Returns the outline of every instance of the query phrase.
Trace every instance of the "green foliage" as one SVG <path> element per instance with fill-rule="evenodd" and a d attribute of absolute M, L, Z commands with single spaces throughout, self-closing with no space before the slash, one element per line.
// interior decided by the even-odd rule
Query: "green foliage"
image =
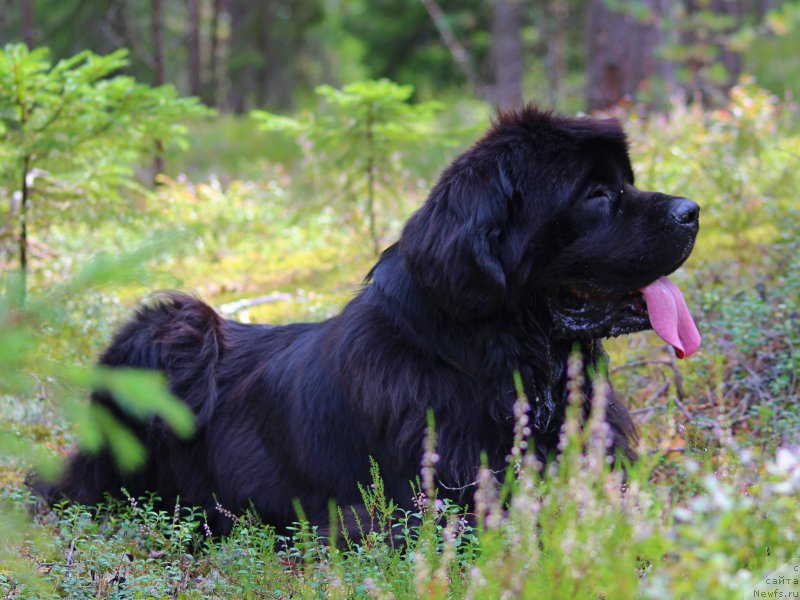
<path fill-rule="evenodd" d="M 142 156 L 153 151 L 155 140 L 165 140 L 171 145 L 185 145 L 186 130 L 180 123 L 183 119 L 209 113 L 194 99 L 181 99 L 172 86 L 153 88 L 138 83 L 130 77 L 115 74 L 129 63 L 123 49 L 101 57 L 86 50 L 52 65 L 46 48 L 30 50 L 24 45 L 8 45 L 0 54 L 0 157 L 0 192 L 15 199 L 0 214 L 17 221 L 20 229 L 18 236 L 20 269 L 27 271 L 27 240 L 31 210 L 37 224 L 49 217 L 85 219 L 98 213 L 115 214 L 126 191 L 145 196 L 145 190 L 134 180 L 134 170 Z"/>
<path fill-rule="evenodd" d="M 734 84 L 742 62 L 746 65 L 745 73 L 757 72 L 760 80 L 764 74 L 772 91 L 781 92 L 794 84 L 785 80 L 785 56 L 778 59 L 774 49 L 786 46 L 795 48 L 800 27 L 800 3 L 795 0 L 785 0 L 768 11 L 763 4 L 757 8 L 748 3 L 716 3 L 709 0 L 699 0 L 695 2 L 675 2 L 662 5 L 645 0 L 602 0 L 609 9 L 624 13 L 642 23 L 656 23 L 665 35 L 658 49 L 659 55 L 675 66 L 675 83 L 687 97 L 703 99 L 708 106 L 726 104 L 728 88 Z M 653 81 L 651 95 L 657 96 L 663 82 Z M 775 66 L 783 63 L 780 77 L 776 77 Z M 770 55 L 766 64 L 762 57 L 766 51 Z M 758 56 L 752 57 L 754 46 Z"/>
<path fill-rule="evenodd" d="M 373 485 L 362 490 L 366 512 L 358 514 L 365 535 L 334 548 L 322 532 L 302 521 L 282 535 L 246 514 L 224 540 L 206 536 L 203 514 L 161 505 L 151 497 L 110 503 L 96 512 L 74 506 L 39 515 L 37 529 L 26 528 L 23 512 L 34 501 L 19 489 L 18 465 L 37 459 L 44 445 L 60 449 L 73 440 L 61 424 L 38 420 L 33 410 L 45 395 L 64 403 L 83 431 L 104 431 L 103 415 L 83 412 L 85 389 L 108 375 L 68 367 L 71 362 L 87 363 L 135 298 L 158 285 L 191 289 L 243 320 L 275 322 L 325 318 L 339 309 L 373 261 L 357 237 L 339 224 L 339 215 L 354 209 L 343 200 L 313 212 L 344 185 L 324 162 L 346 148 L 335 139 L 315 141 L 311 125 L 357 107 L 324 104 L 310 116 L 277 123 L 299 137 L 307 171 L 295 168 L 285 145 L 268 157 L 288 164 L 261 163 L 263 181 L 201 182 L 165 178 L 150 212 L 123 210 L 118 220 L 51 223 L 39 229 L 42 239 L 63 251 L 39 269 L 27 311 L 11 310 L 8 323 L 19 323 L 19 315 L 39 315 L 23 329 L 8 325 L 0 338 L 1 381 L 25 418 L 1 422 L 0 474 L 6 482 L 0 536 L 11 550 L 0 559 L 0 594 L 26 598 L 69 597 L 461 597 L 609 598 L 740 597 L 749 585 L 796 553 L 800 460 L 794 448 L 800 426 L 797 409 L 800 291 L 796 192 L 800 151 L 796 110 L 744 79 L 724 108 L 708 112 L 676 103 L 668 115 L 625 115 L 639 187 L 687 195 L 702 204 L 701 233 L 690 263 L 676 274 L 703 335 L 703 348 L 689 360 L 677 363 L 654 334 L 642 334 L 609 341 L 615 389 L 636 409 L 642 433 L 642 455 L 624 486 L 604 460 L 602 410 L 592 414 L 587 428 L 578 427 L 576 402 L 570 407 L 559 468 L 540 474 L 532 460 L 512 451 L 508 484 L 500 488 L 489 470 L 481 470 L 475 521 L 463 522 L 457 507 L 424 494 L 412 512 L 397 511 L 387 499 L 375 466 Z M 191 254 L 166 252 L 144 280 L 145 251 L 128 259 L 124 282 L 107 258 L 46 297 L 37 288 L 48 289 L 98 250 L 129 247 L 155 227 L 179 225 L 191 233 Z M 400 221 L 423 198 L 432 172 L 418 145 L 398 138 L 394 143 L 407 150 L 389 164 L 405 180 L 422 181 L 407 191 L 408 205 L 384 204 L 382 218 Z M 430 435 L 421 467 L 421 488 L 435 469 L 435 436 Z M 474 120 L 479 111 L 457 114 L 454 106 L 431 131 Z M 449 135 L 425 139 L 439 153 L 435 165 L 446 164 Z M 253 122 L 221 123 L 220 127 L 233 139 Z M 342 531 L 341 518 L 355 518 L 344 508 L 332 511 L 331 530 Z M 515 406 L 516 433 L 525 431 L 523 402 Z M 276 291 L 279 298 L 251 307 L 245 301 Z M 124 283 L 113 295 L 98 289 L 102 281 Z M 149 395 L 155 380 L 132 386 L 135 393 Z M 364 173 L 344 160 L 336 168 L 352 168 L 363 189 Z M 360 116 L 349 124 L 365 140 Z M 90 446 L 106 439 L 103 433 L 83 439 Z M 125 375 L 106 384 L 129 386 Z M 202 135 L 214 140 L 213 124 Z M 297 207 L 310 209 L 297 220 Z M 376 186 L 381 200 L 389 191 Z"/>
<path fill-rule="evenodd" d="M 134 416 L 142 418 L 153 415 L 162 419 L 180 435 L 187 437 L 193 430 L 193 415 L 189 409 L 170 395 L 160 375 L 66 365 L 53 359 L 42 345 L 45 341 L 40 334 L 51 320 L 62 311 L 67 299 L 97 285 L 129 280 L 131 264 L 139 265 L 154 253 L 154 246 L 133 253 L 124 260 L 101 256 L 81 270 L 72 280 L 54 287 L 46 293 L 33 294 L 24 307 L 21 303 L 21 279 L 9 274 L 6 289 L 0 296 L 0 399 L 31 398 L 36 384 L 45 381 L 58 399 L 67 418 L 77 429 L 79 443 L 91 451 L 107 445 L 123 470 L 139 466 L 144 457 L 142 446 L 107 410 L 97 407 L 87 412 L 85 400 L 91 389 L 107 389 L 119 398 L 125 410 Z M 35 468 L 46 476 L 52 477 L 58 473 L 61 464 L 54 455 L 21 435 L 3 419 L 0 423 L 0 456 L 17 464 Z M 16 555 L 14 544 L 22 543 L 28 534 L 19 506 L 2 502 L 0 506 L 0 539 L 6 540 L 0 547 L 0 565 L 7 564 L 19 575 L 26 571 Z M 175 244 L 175 237 L 161 243 Z"/>
<path fill-rule="evenodd" d="M 130 598 L 133 592 L 139 597 L 166 598 L 176 589 L 187 586 L 185 579 L 187 569 L 195 569 L 199 565 L 194 555 L 206 547 L 205 534 L 197 527 L 201 517 L 195 509 L 178 505 L 168 511 L 156 507 L 158 500 L 154 495 L 137 499 L 129 497 L 127 501 L 110 500 L 92 513 L 83 506 L 62 504 L 55 506 L 54 515 L 62 525 L 48 544 L 29 549 L 41 560 L 40 579 L 19 586 L 7 577 L 0 576 L 0 593 L 9 594 L 13 591 L 17 598 Z M 32 505 L 36 502 L 26 491 L 6 495 L 3 499 L 5 504 Z"/>
<path fill-rule="evenodd" d="M 761 282 L 752 288 L 726 293 L 722 290 L 707 290 L 702 299 L 708 334 L 707 339 L 720 353 L 718 368 L 724 369 L 724 377 L 716 394 L 724 398 L 723 404 L 734 410 L 734 418 L 743 423 L 742 430 L 750 435 L 742 443 L 748 445 L 765 444 L 769 447 L 792 444 L 800 433 L 800 412 L 797 407 L 797 399 L 800 395 L 800 261 L 798 254 L 798 237 L 793 242 L 781 245 L 769 256 L 780 267 L 774 280 Z"/>
<path fill-rule="evenodd" d="M 7 192 L 18 190 L 23 175 L 30 175 L 33 170 L 45 197 L 74 197 L 111 200 L 119 197 L 119 191 L 133 185 L 132 172 L 142 154 L 152 152 L 154 140 L 161 139 L 178 146 L 185 142 L 186 130 L 179 122 L 185 118 L 208 113 L 193 99 L 181 99 L 172 86 L 153 88 L 137 83 L 132 78 L 115 74 L 128 64 L 126 51 L 120 50 L 103 57 L 86 51 L 52 65 L 45 47 L 29 51 L 24 45 L 6 46 L 0 55 L 0 113 L 2 120 L 0 147 L 12 160 L 4 163 L 0 181 Z M 26 158 L 29 162 L 27 171 L 23 172 L 22 165 Z"/>
<path fill-rule="evenodd" d="M 414 87 L 400 85 L 384 79 L 350 84 L 339 90 L 327 85 L 316 88 L 321 102 L 314 112 L 297 119 L 255 110 L 253 115 L 265 130 L 282 132 L 298 138 L 314 171 L 318 196 L 327 203 L 326 190 L 334 189 L 343 200 L 346 211 L 352 216 L 365 215 L 374 253 L 378 254 L 381 244 L 378 217 L 380 199 L 385 200 L 400 174 L 399 156 L 435 136 L 433 115 L 443 107 L 436 102 L 409 103 Z"/>
<path fill-rule="evenodd" d="M 191 151 L 174 150 L 166 152 L 166 174 L 172 177 L 184 176 L 195 182 L 217 179 L 225 185 L 237 181 L 259 181 L 271 176 L 277 164 L 283 167 L 292 166 L 301 156 L 301 150 L 293 140 L 259 129 L 253 119 L 247 116 L 219 115 L 213 119 L 193 120 L 187 124 L 188 131 L 187 138 Z"/>
<path fill-rule="evenodd" d="M 574 392 L 561 444 L 564 452 L 543 478 L 535 461 L 528 455 L 519 471 L 511 471 L 502 491 L 489 471 L 483 470 L 477 484 L 479 528 L 465 520 L 462 509 L 449 503 L 421 503 L 415 512 L 397 511 L 386 501 L 376 468 L 372 487 L 363 491 L 364 509 L 373 524 L 385 524 L 337 547 L 306 522 L 299 521 L 282 536 L 250 514 L 238 518 L 230 535 L 222 539 L 211 538 L 202 514 L 177 504 L 171 511 L 158 508 L 154 497 L 109 502 L 92 514 L 78 505 L 55 507 L 59 525 L 52 548 L 36 553 L 46 583 L 72 598 L 161 597 L 303 597 L 548 598 L 579 597 L 648 598 L 703 597 L 725 599 L 742 595 L 766 574 L 794 556 L 799 514 L 795 506 L 800 493 L 800 455 L 782 448 L 773 459 L 765 460 L 726 444 L 714 463 L 686 460 L 683 476 L 695 493 L 677 498 L 652 481 L 654 469 L 664 456 L 644 457 L 623 483 L 621 470 L 612 470 L 606 457 L 605 399 L 607 383 L 596 379 L 593 410 L 585 427 L 579 425 L 581 398 Z M 0 590 L 26 598 L 53 597 L 25 581 L 0 578 Z M 20 506 L 32 501 L 25 493 L 6 494 L 6 502 Z M 581 366 L 574 363 L 569 370 L 573 381 Z"/>
<path fill-rule="evenodd" d="M 48 291 L 31 297 L 23 308 L 19 303 L 19 279 L 9 275 L 7 288 L 0 298 L 0 395 L 23 397 L 33 394 L 32 387 L 36 380 L 31 378 L 32 372 L 41 380 L 46 379 L 60 383 L 66 408 L 73 422 L 80 420 L 82 441 L 91 449 L 97 449 L 103 439 L 113 443 L 121 434 L 120 426 L 105 412 L 86 413 L 83 403 L 75 400 L 87 397 L 89 389 L 106 388 L 117 396 L 125 410 L 135 416 L 157 415 L 165 420 L 175 431 L 184 436 L 191 434 L 193 417 L 186 406 L 174 400 L 166 390 L 161 377 L 153 373 L 135 373 L 127 371 L 65 365 L 49 358 L 47 351 L 40 346 L 41 338 L 39 333 L 46 327 L 48 322 L 62 311 L 69 298 L 95 286 L 130 280 L 130 267 L 122 260 L 100 255 L 69 281 Z M 152 256 L 160 244 L 153 244 L 130 254 L 138 265 Z M 162 244 L 174 244 L 176 240 L 172 237 L 161 241 Z M 126 457 L 131 467 L 136 463 Z"/>
<path fill-rule="evenodd" d="M 442 42 L 434 24 L 421 2 L 395 2 L 391 0 L 357 0 L 343 3 L 335 14 L 341 19 L 341 29 L 356 40 L 360 51 L 358 57 L 370 77 L 385 77 L 395 81 L 411 82 L 423 97 L 439 96 L 448 89 L 460 88 L 465 85 L 464 76 L 454 65 L 452 56 Z M 469 49 L 477 63 L 483 62 L 487 55 L 490 38 L 485 28 L 491 19 L 490 5 L 476 0 L 444 0 L 439 3 L 457 39 Z"/>
<path fill-rule="evenodd" d="M 732 428 L 741 438 L 740 444 L 772 448 L 796 438 L 800 430 L 797 408 L 797 325 L 794 316 L 800 292 L 795 275 L 800 216 L 795 198 L 800 181 L 798 166 L 800 140 L 795 127 L 797 110 L 745 79 L 732 89 L 729 105 L 711 112 L 676 104 L 669 115 L 625 118 L 631 141 L 638 186 L 691 197 L 701 205 L 701 227 L 695 250 L 685 267 L 672 276 L 683 289 L 703 337 L 701 352 L 690 360 L 677 363 L 662 349 L 643 347 L 633 338 L 610 341 L 617 388 L 652 425 L 653 414 L 666 419 L 666 430 L 643 426 L 648 447 L 696 448 L 708 454 L 718 451 L 720 428 Z"/>
<path fill-rule="evenodd" d="M 674 507 L 661 532 L 667 553 L 662 561 L 651 557 L 640 589 L 646 598 L 705 597 L 715 599 L 742 597 L 763 577 L 796 555 L 795 531 L 800 524 L 795 506 L 800 495 L 800 465 L 797 452 L 784 449 L 779 450 L 774 458 L 756 457 L 749 452 L 726 448 L 713 471 L 692 461 L 687 463 L 689 478 L 698 482 L 701 492 Z"/>
<path fill-rule="evenodd" d="M 313 88 L 321 83 L 384 77 L 413 85 L 419 98 L 462 98 L 475 95 L 421 1 L 401 2 L 390 0 L 273 0 L 232 4 L 217 0 L 201 2 L 197 21 L 193 18 L 190 1 L 162 0 L 165 74 L 186 94 L 199 78 L 206 102 L 237 114 L 255 107 L 284 111 L 313 104 Z M 662 2 L 673 14 L 658 19 L 667 31 L 664 51 L 684 63 L 677 82 L 694 93 L 699 84 L 717 93 L 715 81 L 729 78 L 719 58 L 724 51 L 738 51 L 747 71 L 775 93 L 798 89 L 795 78 L 785 76 L 796 61 L 799 3 L 795 0 L 759 0 L 725 1 L 697 0 L 690 2 Z M 40 0 L 8 4 L 0 21 L 0 40 L 44 39 L 58 61 L 86 48 L 101 54 L 123 46 L 131 49 L 131 62 L 125 71 L 140 81 L 153 81 L 154 69 L 153 11 L 149 2 L 120 3 L 115 0 Z M 525 67 L 525 97 L 546 105 L 555 102 L 576 111 L 585 105 L 586 23 L 591 3 L 583 0 L 550 0 L 520 4 L 518 14 Z M 445 21 L 485 84 L 493 80 L 493 21 L 495 5 L 477 0 L 437 0 Z M 637 20 L 653 22 L 653 0 L 604 0 L 610 8 L 628 11 Z M 200 40 L 200 56 L 192 57 L 192 44 L 185 43 L 196 27 Z M 649 98 L 658 98 L 659 84 L 651 82 Z M 24 16 L 26 6 L 34 13 L 29 23 Z M 557 99 L 552 92 L 554 80 L 561 93 Z M 557 66 L 559 53 L 564 54 L 563 69 Z M 199 71 L 190 74 L 191 66 L 199 63 Z"/>
<path fill-rule="evenodd" d="M 783 120 L 796 118 L 791 108 L 779 106 L 777 98 L 746 77 L 731 90 L 728 106 L 704 113 L 701 109 L 675 105 L 669 115 L 656 115 L 640 121 L 635 114 L 629 122 L 628 129 L 636 145 L 634 156 L 639 181 L 647 188 L 680 191 L 698 200 L 703 209 L 702 220 L 704 231 L 698 243 L 748 252 L 750 244 L 781 241 L 792 230 L 787 226 L 800 215 L 792 193 L 800 184 L 798 151 L 800 138 Z"/>

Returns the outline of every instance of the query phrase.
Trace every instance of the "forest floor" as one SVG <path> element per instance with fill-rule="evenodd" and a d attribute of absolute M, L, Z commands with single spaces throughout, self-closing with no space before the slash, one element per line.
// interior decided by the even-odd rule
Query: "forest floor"
<path fill-rule="evenodd" d="M 622 493 L 618 474 L 592 463 L 592 453 L 575 450 L 587 440 L 569 439 L 559 474 L 545 480 L 526 470 L 516 479 L 509 507 L 488 509 L 476 528 L 461 522 L 456 506 L 421 511 L 421 525 L 413 525 L 413 515 L 387 516 L 378 478 L 369 502 L 376 519 L 391 518 L 395 534 L 418 527 L 399 549 L 391 537 L 376 534 L 342 549 L 330 548 L 302 523 L 294 534 L 283 538 L 248 514 L 227 539 L 205 536 L 202 516 L 186 506 L 160 512 L 148 497 L 110 503 L 98 510 L 64 505 L 53 511 L 35 509 L 35 524 L 7 543 L 19 560 L 0 565 L 0 596 L 92 598 L 486 597 L 739 598 L 765 575 L 795 557 L 800 527 L 800 409 L 800 237 L 796 192 L 800 185 L 800 136 L 785 113 L 754 91 L 747 91 L 727 109 L 708 113 L 677 107 L 670 117 L 647 119 L 626 115 L 639 187 L 692 196 L 703 206 L 701 233 L 692 257 L 675 276 L 704 337 L 699 354 L 681 362 L 653 332 L 609 340 L 612 382 L 632 410 L 640 430 L 640 460 Z M 344 200 L 307 209 L 304 199 L 324 192 L 303 178 L 303 160 L 265 160 L 231 176 L 209 175 L 208 148 L 204 146 L 181 167 L 192 176 L 165 177 L 154 195 L 111 218 L 49 218 L 33 229 L 32 297 L 76 276 L 97 254 L 133 250 L 158 231 L 170 241 L 122 283 L 75 290 L 40 327 L 39 342 L 42 361 L 70 365 L 89 365 L 138 300 L 155 289 L 178 289 L 195 293 L 230 317 L 249 322 L 283 323 L 327 318 L 339 311 L 358 289 L 374 261 L 362 213 Z M 83 390 L 32 371 L 29 397 L 0 396 L 0 429 L 34 446 L 63 456 L 79 439 L 64 406 Z M 402 221 L 421 203 L 434 175 L 429 165 L 410 165 L 401 190 L 382 190 L 381 241 L 385 246 L 397 237 Z M 11 455 L 0 460 L 0 485 L 8 516 L 36 503 L 21 484 L 31 462 Z M 225 157 L 231 165 L 245 162 L 240 156 Z M 452 156 L 453 148 L 444 148 L 437 156 Z M 221 124 L 238 133 L 242 125 Z"/>

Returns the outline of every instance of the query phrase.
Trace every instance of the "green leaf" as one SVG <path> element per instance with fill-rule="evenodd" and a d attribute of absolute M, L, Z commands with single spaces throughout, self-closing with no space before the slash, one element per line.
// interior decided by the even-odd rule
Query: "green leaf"
<path fill-rule="evenodd" d="M 306 130 L 307 125 L 295 119 L 288 117 L 271 113 L 266 111 L 256 110 L 251 112 L 251 116 L 259 123 L 259 127 L 264 130 L 271 131 L 285 132 L 296 136 Z"/>
<path fill-rule="evenodd" d="M 130 431 L 116 420 L 106 408 L 98 405 L 92 405 L 90 408 L 91 414 L 98 427 L 103 433 L 116 463 L 122 471 L 131 471 L 142 464 L 146 458 L 146 451 L 144 447 Z"/>

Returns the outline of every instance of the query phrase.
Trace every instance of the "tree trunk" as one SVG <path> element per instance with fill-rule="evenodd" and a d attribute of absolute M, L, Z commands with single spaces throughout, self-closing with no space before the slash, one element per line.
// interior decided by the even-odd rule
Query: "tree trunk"
<path fill-rule="evenodd" d="M 31 159 L 30 155 L 26 155 L 23 160 L 21 181 L 20 184 L 21 196 L 19 210 L 20 229 L 19 236 L 20 284 L 19 295 L 20 293 L 20 306 L 24 306 L 26 298 L 27 286 L 28 260 L 28 208 L 30 193 L 28 178 L 31 165 Z"/>
<path fill-rule="evenodd" d="M 162 4 L 161 0 L 151 0 L 151 24 L 153 48 L 154 66 L 154 85 L 159 86 L 164 85 L 165 81 L 164 49 L 163 44 L 163 17 Z M 163 155 L 163 145 L 160 139 L 155 142 L 154 172 L 154 182 L 156 182 L 157 176 L 165 170 L 165 163 Z"/>
<path fill-rule="evenodd" d="M 476 95 L 487 100 L 487 91 L 476 70 L 471 57 L 462 44 L 456 39 L 444 13 L 441 8 L 435 0 L 420 0 L 428 13 L 441 38 L 451 55 L 457 67 L 472 87 Z"/>
<path fill-rule="evenodd" d="M 444 13 L 436 0 L 420 0 L 431 18 L 445 45 L 450 52 L 456 65 L 470 84 L 477 95 L 502 110 L 506 110 L 520 106 L 522 102 L 523 55 L 521 35 L 522 27 L 522 7 L 521 0 L 491 0 L 492 18 L 489 64 L 491 74 L 488 82 L 479 76 L 471 57 L 463 45 L 456 39 Z"/>
<path fill-rule="evenodd" d="M 255 105 L 260 108 L 265 106 L 270 86 L 269 68 L 268 61 L 270 57 L 270 29 L 273 25 L 271 15 L 275 0 L 262 0 L 256 4 L 254 23 L 257 28 L 255 39 L 255 49 L 259 60 L 255 68 Z"/>
<path fill-rule="evenodd" d="M 724 103 L 729 90 L 738 80 L 742 67 L 741 54 L 729 49 L 726 43 L 732 34 L 741 28 L 743 16 L 743 8 L 741 0 L 684 0 L 684 6 L 688 17 L 687 21 L 688 25 L 681 32 L 681 43 L 688 47 L 698 47 L 706 52 L 697 52 L 686 63 L 692 78 L 685 86 L 689 95 L 706 104 Z M 712 24 L 704 14 L 708 12 L 716 16 L 732 17 L 732 24 L 728 27 L 720 27 Z M 711 66 L 722 65 L 725 69 L 725 76 L 721 79 L 717 76 L 711 76 Z M 708 51 L 711 46 L 716 52 Z"/>
<path fill-rule="evenodd" d="M 34 0 L 21 0 L 20 4 L 21 12 L 21 34 L 23 42 L 30 48 L 34 47 L 36 43 L 34 8 Z"/>
<path fill-rule="evenodd" d="M 523 58 L 521 32 L 522 28 L 521 19 L 521 4 L 519 0 L 491 0 L 492 16 L 490 58 L 493 76 L 492 90 L 490 94 L 493 102 L 499 109 L 506 110 L 519 107 L 522 103 Z"/>
<path fill-rule="evenodd" d="M 724 89 L 726 93 L 732 86 L 736 84 L 741 74 L 743 65 L 741 54 L 728 48 L 725 44 L 720 44 L 719 49 L 720 54 L 719 58 L 726 69 L 728 76 Z M 711 8 L 714 12 L 731 16 L 733 19 L 733 25 L 724 33 L 729 35 L 741 29 L 744 15 L 744 9 L 742 0 L 712 0 Z"/>
<path fill-rule="evenodd" d="M 377 229 L 377 220 L 375 194 L 375 150 L 374 127 L 374 106 L 370 105 L 368 111 L 366 125 L 366 136 L 367 140 L 365 169 L 367 190 L 367 210 L 369 230 L 372 243 L 374 256 L 378 257 L 380 254 L 380 241 Z"/>
<path fill-rule="evenodd" d="M 163 13 L 161 0 L 151 0 L 151 30 L 153 49 L 153 82 L 155 86 L 162 86 L 165 82 L 165 69 L 163 39 Z"/>
<path fill-rule="evenodd" d="M 545 70 L 547 82 L 547 97 L 551 108 L 558 109 L 561 99 L 561 87 L 566 74 L 567 26 L 569 8 L 567 0 L 549 0 L 544 3 L 541 16 L 543 25 L 542 29 L 545 48 Z"/>
<path fill-rule="evenodd" d="M 189 0 L 188 10 L 189 18 L 188 44 L 189 62 L 189 91 L 191 96 L 200 96 L 202 92 L 202 71 L 200 49 L 200 0 Z"/>
<path fill-rule="evenodd" d="M 226 0 L 225 6 L 230 18 L 230 27 L 231 33 L 228 45 L 228 59 L 227 72 L 229 83 L 227 98 L 225 103 L 228 110 L 240 114 L 246 110 L 248 93 L 253 89 L 255 80 L 255 72 L 250 56 L 252 52 L 252 30 L 256 25 L 253 21 L 251 13 L 254 7 L 249 7 L 245 0 Z"/>
<path fill-rule="evenodd" d="M 301 75 L 300 58 L 305 47 L 305 37 L 308 24 L 314 20 L 313 2 L 293 0 L 262 0 L 259 4 L 260 9 L 259 34 L 257 38 L 257 47 L 259 52 L 257 105 L 286 110 L 293 109 L 295 100 L 294 95 L 298 80 Z"/>
<path fill-rule="evenodd" d="M 220 34 L 220 19 L 223 8 L 223 0 L 213 0 L 210 27 L 209 75 L 206 86 L 205 99 L 207 105 L 216 107 L 219 84 L 219 70 Z"/>
<path fill-rule="evenodd" d="M 588 8 L 587 97 L 587 110 L 603 110 L 624 101 L 635 101 L 640 90 L 650 77 L 661 76 L 669 85 L 673 77 L 672 66 L 657 56 L 656 49 L 666 37 L 659 24 L 671 9 L 671 0 L 646 0 L 651 16 L 649 20 L 637 21 L 628 11 L 608 9 L 604 0 L 591 0 Z"/>
<path fill-rule="evenodd" d="M 10 15 L 12 14 L 13 6 L 13 0 L 6 0 L 4 5 L 0 11 L 0 41 L 4 46 L 10 35 Z"/>

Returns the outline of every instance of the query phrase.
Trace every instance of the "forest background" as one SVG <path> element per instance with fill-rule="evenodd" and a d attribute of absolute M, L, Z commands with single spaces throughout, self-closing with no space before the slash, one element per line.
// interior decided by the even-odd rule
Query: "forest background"
<path fill-rule="evenodd" d="M 609 598 L 740 597 L 796 556 L 800 516 L 800 274 L 798 190 L 800 186 L 800 1 L 783 0 L 3 0 L 0 9 L 0 482 L 0 594 L 13 598 L 242 597 L 605 597 Z M 529 102 L 570 114 L 581 112 L 619 117 L 629 134 L 638 186 L 690 196 L 702 205 L 702 230 L 693 256 L 676 276 L 704 336 L 700 354 L 682 362 L 651 333 L 610 341 L 614 386 L 631 407 L 640 429 L 642 458 L 622 495 L 619 476 L 597 462 L 595 430 L 567 427 L 558 474 L 542 480 L 535 470 L 521 469 L 502 490 L 487 488 L 475 527 L 459 520 L 457 507 L 422 504 L 418 515 L 395 515 L 381 493 L 379 472 L 364 500 L 389 532 L 330 549 L 300 518 L 295 533 L 282 537 L 247 514 L 226 539 L 206 535 L 203 516 L 189 506 L 166 510 L 150 497 L 109 502 L 97 511 L 78 506 L 41 507 L 22 484 L 32 465 L 56 473 L 59 458 L 77 443 L 91 449 L 107 444 L 126 467 L 141 459 L 141 448 L 112 418 L 85 408 L 88 387 L 110 386 L 140 415 L 157 412 L 187 435 L 192 422 L 150 377 L 118 377 L 89 367 L 114 330 L 149 291 L 168 288 L 194 292 L 234 319 L 278 323 L 329 317 L 351 298 L 379 251 L 393 241 L 445 165 L 483 131 L 496 111 Z"/>

